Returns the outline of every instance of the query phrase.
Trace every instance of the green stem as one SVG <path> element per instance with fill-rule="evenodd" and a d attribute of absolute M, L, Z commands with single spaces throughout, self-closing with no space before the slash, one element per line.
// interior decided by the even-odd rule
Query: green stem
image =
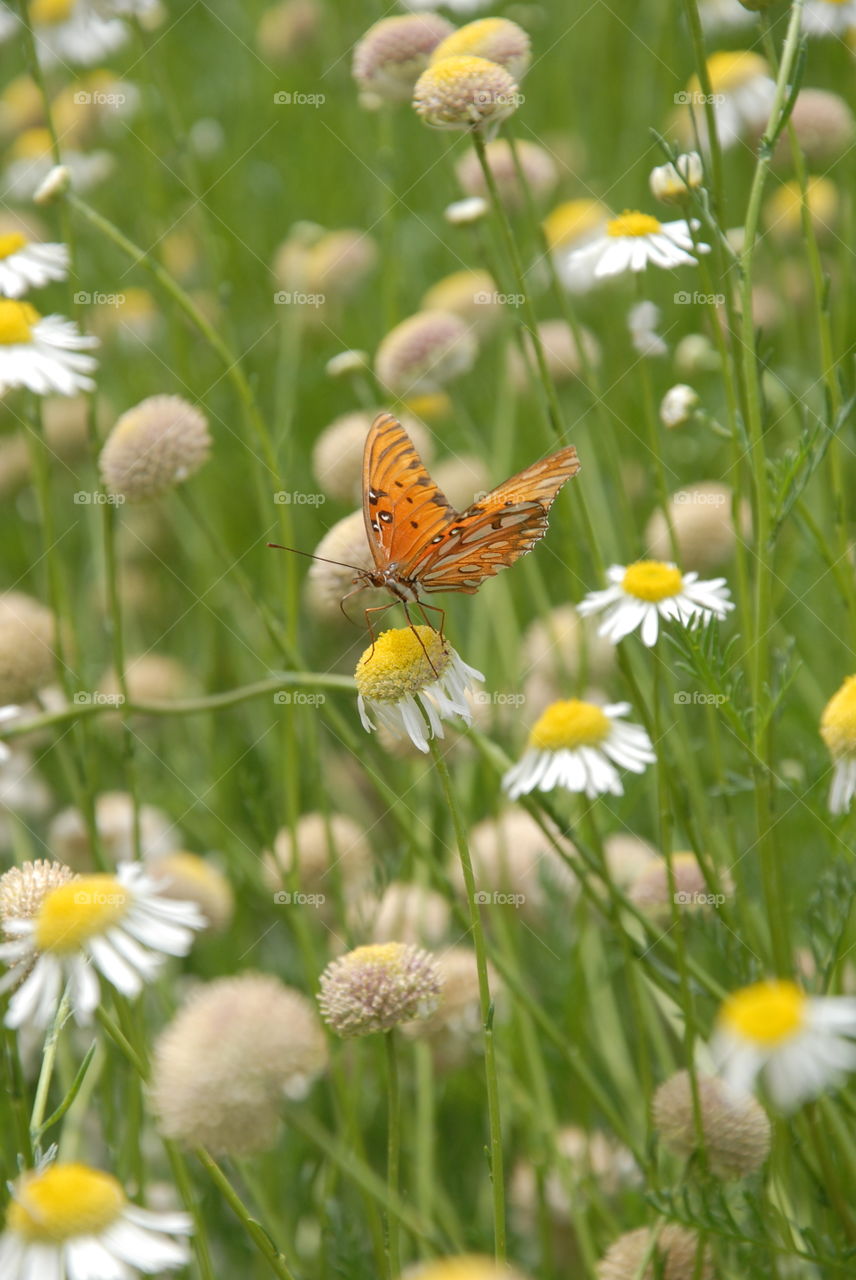
<path fill-rule="evenodd" d="M 388 1129 L 387 1136 L 387 1183 L 390 1200 L 400 1195 L 400 1137 L 401 1115 L 396 1033 L 392 1029 L 384 1033 L 384 1042 L 387 1076 Z M 386 1227 L 387 1258 L 390 1280 L 397 1280 L 400 1272 L 400 1244 L 398 1219 L 392 1214 L 386 1214 Z"/>
<path fill-rule="evenodd" d="M 66 991 L 61 999 L 52 1024 L 45 1041 L 40 1071 L 30 1121 L 30 1141 L 34 1162 L 38 1162 L 42 1154 L 42 1135 L 48 1098 L 55 1065 L 60 1032 L 70 1012 L 70 1001 Z"/>
<path fill-rule="evenodd" d="M 262 1225 L 255 1220 L 216 1161 L 204 1148 L 197 1148 L 194 1152 L 220 1193 L 232 1209 L 272 1272 L 282 1280 L 295 1280 L 284 1256 L 278 1249 Z"/>

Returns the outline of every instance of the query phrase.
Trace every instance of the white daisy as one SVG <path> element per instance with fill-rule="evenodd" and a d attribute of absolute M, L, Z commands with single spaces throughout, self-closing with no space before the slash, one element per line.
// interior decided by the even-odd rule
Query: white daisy
<path fill-rule="evenodd" d="M 757 21 L 757 15 L 744 7 L 739 0 L 704 0 L 699 9 L 699 15 L 705 32 L 724 29 L 733 29 L 750 25 Z"/>
<path fill-rule="evenodd" d="M 128 40 L 129 32 L 123 22 L 115 17 L 103 14 L 92 0 L 31 0 L 29 11 L 39 62 L 46 67 L 61 64 L 91 65 L 99 62 L 122 46 Z M 0 40 L 7 39 L 17 31 L 20 22 L 12 6 L 4 2 L 0 19 Z"/>
<path fill-rule="evenodd" d="M 398 738 L 408 737 L 419 751 L 428 752 L 429 738 L 444 738 L 443 720 L 459 720 L 468 725 L 472 722 L 472 709 L 465 695 L 473 689 L 473 681 L 484 681 L 484 676 L 464 662 L 439 633 L 427 625 L 387 630 L 362 655 L 355 673 L 358 695 L 358 709 L 363 727 L 369 732 L 382 725 Z"/>
<path fill-rule="evenodd" d="M 98 338 L 81 334 L 75 323 L 57 315 L 42 317 L 29 303 L 0 298 L 0 389 L 23 386 L 40 395 L 53 394 L 71 395 L 81 390 L 91 390 L 95 384 L 89 375 L 98 367 L 95 357 L 82 353 L 100 344 Z"/>
<path fill-rule="evenodd" d="M 850 29 L 856 29 L 856 0 L 807 0 L 804 6 L 802 20 L 802 29 L 808 36 L 819 37 L 834 36 L 845 37 Z"/>
<path fill-rule="evenodd" d="M 536 789 L 546 793 L 560 787 L 573 792 L 584 792 L 589 800 L 603 793 L 623 795 L 623 787 L 616 765 L 638 774 L 656 759 L 649 736 L 641 726 L 622 722 L 631 709 L 629 702 L 603 706 L 575 699 L 554 703 L 544 711 L 531 730 L 526 751 L 520 761 L 504 775 L 502 786 L 513 800 Z"/>
<path fill-rule="evenodd" d="M 581 248 L 573 250 L 568 256 L 567 269 L 573 275 L 590 267 L 596 280 L 620 274 L 626 271 L 640 272 L 649 264 L 666 269 L 697 264 L 696 253 L 709 253 L 709 246 L 701 243 L 694 245 L 689 222 L 683 219 L 663 223 L 650 215 L 636 211 L 626 211 L 606 223 L 605 233 Z M 701 225 L 693 220 L 692 230 Z"/>
<path fill-rule="evenodd" d="M 821 717 L 820 732 L 833 760 L 834 768 L 829 800 L 830 811 L 837 815 L 848 811 L 856 790 L 856 676 L 849 676 L 826 706 Z"/>
<path fill-rule="evenodd" d="M 113 1176 L 78 1162 L 58 1162 L 23 1174 L 11 1186 L 11 1200 L 6 1211 L 6 1229 L 0 1238 L 0 1274 L 4 1280 L 130 1280 L 141 1273 L 150 1274 L 185 1267 L 190 1260 L 190 1249 L 183 1238 L 192 1232 L 191 1216 L 180 1212 L 154 1213 L 129 1202 L 120 1183 Z"/>
<path fill-rule="evenodd" d="M 726 150 L 746 135 L 755 135 L 767 125 L 775 94 L 775 81 L 770 77 L 768 65 L 762 56 L 750 51 L 717 51 L 708 58 L 707 70 L 717 131 L 721 147 Z M 693 76 L 685 91 L 675 97 L 689 109 L 702 145 L 708 147 L 705 100 L 698 76 Z M 692 137 L 694 129 L 687 127 L 687 138 Z"/>
<path fill-rule="evenodd" d="M 32 916 L 4 919 L 3 929 L 14 940 L 0 944 L 0 958 L 13 967 L 0 983 L 0 991 L 15 987 L 24 971 L 27 975 L 10 1000 L 5 1021 L 13 1029 L 28 1024 L 43 1028 L 52 1021 L 67 982 L 72 1013 L 80 1026 L 89 1024 L 101 998 L 99 977 L 129 998 L 137 997 L 145 983 L 152 981 L 168 955 L 183 956 L 190 948 L 195 930 L 205 929 L 206 921 L 195 904 L 169 899 L 159 895 L 160 884 L 140 863 L 120 863 L 115 875 L 97 874 L 81 877 L 48 891 Z"/>
<path fill-rule="evenodd" d="M 760 1076 L 773 1103 L 787 1111 L 816 1096 L 856 1067 L 856 1028 L 856 999 L 849 997 L 812 997 L 791 981 L 778 979 L 758 982 L 733 993 L 722 1003 L 710 1047 L 717 1071 L 735 1093 L 749 1093 Z"/>
<path fill-rule="evenodd" d="M 49 135 L 45 129 L 32 128 L 19 135 L 10 151 L 10 158 L 2 176 L 2 198 L 22 202 L 33 199 L 55 166 Z M 62 152 L 63 167 L 68 173 L 70 185 L 81 194 L 102 182 L 112 171 L 115 163 L 111 154 L 104 150 L 85 152 L 69 149 Z"/>
<path fill-rule="evenodd" d="M 444 218 L 450 225 L 457 226 L 473 225 L 486 217 L 489 211 L 489 206 L 486 200 L 479 196 L 473 196 L 456 201 L 448 205 L 444 211 Z"/>
<path fill-rule="evenodd" d="M 651 300 L 642 300 L 632 306 L 628 314 L 627 321 L 633 347 L 637 353 L 647 358 L 667 355 L 669 349 L 665 341 L 657 331 L 661 318 L 661 311 Z"/>
<path fill-rule="evenodd" d="M 685 626 L 698 618 L 707 623 L 712 617 L 723 618 L 734 606 L 728 597 L 730 593 L 723 578 L 699 581 L 697 572 L 683 574 L 673 563 L 644 560 L 627 566 L 613 565 L 606 573 L 611 585 L 604 590 L 592 592 L 576 607 L 582 616 L 607 611 L 598 632 L 615 644 L 640 627 L 641 637 L 645 646 L 652 647 L 658 638 L 660 619 L 675 619 Z"/>
<path fill-rule="evenodd" d="M 27 237 L 17 231 L 0 235 L 0 294 L 16 299 L 32 288 L 42 287 L 48 283 L 65 279 L 68 271 L 69 259 L 68 249 L 65 245 L 56 243 L 41 244 L 28 242 Z"/>

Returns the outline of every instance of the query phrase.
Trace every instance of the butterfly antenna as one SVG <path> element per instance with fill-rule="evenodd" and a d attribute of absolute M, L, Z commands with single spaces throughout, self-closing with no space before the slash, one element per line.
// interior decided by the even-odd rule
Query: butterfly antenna
<path fill-rule="evenodd" d="M 363 568 L 349 563 L 333 560 L 310 553 L 294 548 L 268 542 L 266 545 L 268 548 L 285 550 L 318 561 L 340 567 L 345 567 L 353 570 L 358 573 L 364 572 Z"/>

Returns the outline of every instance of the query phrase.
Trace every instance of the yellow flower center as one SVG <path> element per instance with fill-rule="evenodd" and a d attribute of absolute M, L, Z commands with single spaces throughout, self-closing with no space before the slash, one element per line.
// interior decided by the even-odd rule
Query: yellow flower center
<path fill-rule="evenodd" d="M 768 76 L 768 66 L 763 57 L 750 51 L 739 50 L 716 52 L 709 57 L 707 65 L 712 94 L 727 93 L 741 87 L 753 79 Z M 694 76 L 690 87 L 699 93 L 699 82 Z"/>
<path fill-rule="evenodd" d="M 446 392 L 435 392 L 407 398 L 403 403 L 407 412 L 425 422 L 433 422 L 445 419 L 451 416 L 452 410 L 452 401 Z"/>
<path fill-rule="evenodd" d="M 381 967 L 390 971 L 401 970 L 402 954 L 405 948 L 401 942 L 391 942 L 384 944 L 371 944 L 358 947 L 347 953 L 343 958 L 349 968 L 360 968 L 368 965 Z"/>
<path fill-rule="evenodd" d="M 825 708 L 821 718 L 820 731 L 827 748 L 835 758 L 856 751 L 856 675 L 847 678 L 839 690 L 830 700 Z"/>
<path fill-rule="evenodd" d="M 570 243 L 594 231 L 606 220 L 608 210 L 599 201 L 591 199 L 577 199 L 564 202 L 555 208 L 544 220 L 544 231 L 550 247 L 554 249 Z"/>
<path fill-rule="evenodd" d="M 66 952 L 76 950 L 92 936 L 105 932 L 126 913 L 130 905 L 129 893 L 116 878 L 105 874 L 96 874 L 76 879 L 55 889 L 46 896 L 37 917 L 35 934 L 37 946 L 40 951 Z"/>
<path fill-rule="evenodd" d="M 679 594 L 683 585 L 683 576 L 677 568 L 661 562 L 653 561 L 640 561 L 627 567 L 622 582 L 622 588 L 627 594 L 648 602 L 657 602 Z"/>
<path fill-rule="evenodd" d="M 482 57 L 489 56 L 485 51 L 487 45 L 509 25 L 506 19 L 493 17 L 473 21 L 446 37 L 434 50 L 428 64 L 433 65 L 450 56 L 459 56 L 474 55 Z"/>
<path fill-rule="evenodd" d="M 25 236 L 18 232 L 12 232 L 0 235 L 0 259 L 4 259 L 19 251 L 26 246 L 27 240 Z"/>
<path fill-rule="evenodd" d="M 33 1243 L 60 1244 L 72 1237 L 98 1235 L 118 1219 L 127 1201 L 118 1180 L 109 1175 L 77 1162 L 51 1165 L 44 1172 L 25 1176 L 18 1185 L 7 1211 L 7 1227 Z"/>
<path fill-rule="evenodd" d="M 364 698 L 381 702 L 396 702 L 407 696 L 418 693 L 437 681 L 451 661 L 451 651 L 439 634 L 426 624 L 412 628 L 391 629 L 381 634 L 363 654 L 358 663 L 355 674 L 358 691 Z"/>
<path fill-rule="evenodd" d="M 659 220 L 650 215 L 635 211 L 626 210 L 622 214 L 608 222 L 606 229 L 608 235 L 612 237 L 642 237 L 655 234 L 660 231 L 661 227 Z"/>
<path fill-rule="evenodd" d="M 52 141 L 49 131 L 42 127 L 34 127 L 25 130 L 18 136 L 12 148 L 13 157 L 24 159 L 38 159 L 45 156 L 50 157 L 52 153 Z"/>
<path fill-rule="evenodd" d="M 581 746 L 598 745 L 608 736 L 612 722 L 598 705 L 589 702 L 573 699 L 554 703 L 544 712 L 535 724 L 529 736 L 529 746 L 540 750 L 555 751 L 563 749 L 573 750 Z"/>
<path fill-rule="evenodd" d="M 766 1047 L 774 1046 L 790 1038 L 804 1027 L 809 997 L 794 983 L 783 980 L 767 980 L 748 986 L 730 995 L 723 1003 L 720 1016 L 723 1023 L 731 1030 L 745 1039 Z"/>
<path fill-rule="evenodd" d="M 0 298 L 0 345 L 10 345 L 29 344 L 32 336 L 32 328 L 41 318 L 38 312 L 28 303 Z"/>
<path fill-rule="evenodd" d="M 31 0 L 30 9 L 30 18 L 33 24 L 39 25 L 55 24 L 69 20 L 74 7 L 74 0 Z"/>

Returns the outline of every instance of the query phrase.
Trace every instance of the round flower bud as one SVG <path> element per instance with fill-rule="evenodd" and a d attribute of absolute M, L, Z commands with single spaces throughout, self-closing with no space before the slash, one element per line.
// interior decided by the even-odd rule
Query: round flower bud
<path fill-rule="evenodd" d="M 734 887 L 730 875 L 724 871 L 719 873 L 717 890 L 711 890 L 695 855 L 688 851 L 674 853 L 670 859 L 675 890 L 671 889 L 668 860 L 658 857 L 644 865 L 630 887 L 629 894 L 630 901 L 647 914 L 664 921 L 671 919 L 673 902 L 680 910 L 701 911 L 709 910 L 731 896 Z"/>
<path fill-rule="evenodd" d="M 215 932 L 221 932 L 230 924 L 234 911 L 234 897 L 230 883 L 222 873 L 209 862 L 194 853 L 178 851 L 147 861 L 152 873 L 159 881 L 158 894 L 163 897 L 196 903 L 208 922 L 209 928 Z"/>
<path fill-rule="evenodd" d="M 472 56 L 452 56 L 427 68 L 419 78 L 413 90 L 413 106 L 420 118 L 431 127 L 446 130 L 469 130 L 492 131 L 520 105 L 520 94 L 515 80 L 505 69 L 484 58 Z"/>
<path fill-rule="evenodd" d="M 374 561 L 366 536 L 362 510 L 356 510 L 333 525 L 317 545 L 314 554 L 319 558 L 310 565 L 306 582 L 306 601 L 309 612 L 317 621 L 346 623 L 340 605 L 346 595 L 354 589 L 354 579 L 358 570 L 374 570 Z M 387 593 L 379 590 L 362 590 L 349 603 L 352 618 L 360 618 L 363 610 L 388 600 Z"/>
<path fill-rule="evenodd" d="M 494 329 L 502 316 L 503 306 L 496 283 L 488 271 L 464 269 L 450 274 L 434 284 L 422 297 L 422 308 L 428 311 L 439 310 L 457 315 L 481 337 Z"/>
<path fill-rule="evenodd" d="M 582 371 L 582 362 L 576 340 L 569 324 L 562 319 L 547 320 L 538 325 L 538 332 L 549 372 L 554 381 L 559 384 L 578 378 Z M 517 348 L 512 348 L 509 352 L 510 371 L 513 384 L 519 391 L 525 391 L 530 385 L 529 368 L 537 369 L 531 335 L 525 331 L 524 343 L 529 352 L 529 366 Z M 600 346 L 593 334 L 587 329 L 581 329 L 582 344 L 589 363 L 595 366 L 599 364 L 601 356 Z"/>
<path fill-rule="evenodd" d="M 379 256 L 377 244 L 372 237 L 362 230 L 346 228 L 325 233 L 312 247 L 307 255 L 306 268 L 308 293 L 319 295 L 324 300 L 346 298 L 355 292 L 375 267 Z"/>
<path fill-rule="evenodd" d="M 146 399 L 120 417 L 101 451 L 99 465 L 103 482 L 109 492 L 131 501 L 143 501 L 157 497 L 192 476 L 207 459 L 212 444 L 206 418 L 197 408 L 179 396 L 159 395 Z"/>
<path fill-rule="evenodd" d="M 125 668 L 125 678 L 129 699 L 138 703 L 175 701 L 187 696 L 193 687 L 193 679 L 188 669 L 178 660 L 169 656 L 151 652 L 127 658 Z M 107 697 L 117 698 L 120 693 L 120 685 L 115 671 L 111 669 L 106 672 L 99 683 L 99 693 Z"/>
<path fill-rule="evenodd" d="M 10 920 L 30 919 L 37 915 L 46 895 L 54 889 L 76 878 L 75 873 L 61 862 L 38 859 L 10 868 L 0 878 L 0 926 L 6 934 L 5 923 Z"/>
<path fill-rule="evenodd" d="M 434 1011 L 422 1020 L 405 1024 L 403 1031 L 411 1038 L 425 1040 L 430 1046 L 435 1065 L 439 1070 L 452 1070 L 462 1065 L 481 1049 L 483 1029 L 476 953 L 468 947 L 452 946 L 437 954 L 436 961 L 442 984 L 439 1002 Z M 502 996 L 502 984 L 492 965 L 488 965 L 488 979 L 492 1000 Z"/>
<path fill-rule="evenodd" d="M 794 180 L 783 184 L 769 197 L 764 206 L 764 222 L 768 234 L 779 242 L 785 242 L 803 237 L 803 194 L 799 183 Z M 831 232 L 838 220 L 840 201 L 837 185 L 827 178 L 814 176 L 808 178 L 805 200 L 815 234 L 821 236 Z"/>
<path fill-rule="evenodd" d="M 430 55 L 439 43 L 455 29 L 450 22 L 434 13 L 416 15 L 396 16 L 382 19 L 371 27 L 355 46 L 352 65 L 352 74 L 359 87 L 385 101 L 402 102 L 409 100 L 418 77 L 428 65 Z"/>
<path fill-rule="evenodd" d="M 347 376 L 356 373 L 362 373 L 370 367 L 370 358 L 367 352 L 357 349 L 347 349 L 328 360 L 325 366 L 325 374 L 334 379 Z"/>
<path fill-rule="evenodd" d="M 380 344 L 375 359 L 375 370 L 379 381 L 393 393 L 402 396 L 439 390 L 451 381 L 472 368 L 478 353 L 477 341 L 471 329 L 459 316 L 443 311 L 421 311 L 403 321 L 387 334 Z"/>
<path fill-rule="evenodd" d="M 759 1169 L 768 1157 L 771 1140 L 771 1126 L 765 1111 L 751 1094 L 735 1094 L 717 1077 L 697 1075 L 698 1098 L 705 1152 L 710 1170 L 715 1176 L 725 1179 L 745 1177 Z M 682 1157 L 688 1157 L 700 1150 L 689 1071 L 682 1069 L 658 1087 L 652 1102 L 653 1124 L 665 1146 Z"/>
<path fill-rule="evenodd" d="M 263 58 L 276 62 L 284 62 L 298 54 L 315 38 L 321 28 L 324 15 L 320 0 L 283 0 L 262 12 L 256 31 L 256 45 Z"/>
<path fill-rule="evenodd" d="M 666 393 L 661 402 L 659 411 L 661 423 L 668 429 L 673 429 L 687 424 L 693 417 L 700 403 L 700 398 L 695 390 L 687 384 L 676 384 Z"/>
<path fill-rule="evenodd" d="M 282 1098 L 303 1099 L 314 1079 L 327 1065 L 326 1040 L 311 1001 L 272 975 L 245 973 L 213 981 L 198 988 L 160 1035 L 155 1046 L 150 1098 L 161 1134 L 188 1147 L 202 1146 L 216 1154 L 246 1155 L 271 1147 L 277 1139 Z"/>
<path fill-rule="evenodd" d="M 856 124 L 853 113 L 842 97 L 823 89 L 806 88 L 799 91 L 789 122 L 795 131 L 800 148 L 810 166 L 826 169 L 847 152 L 853 143 Z M 774 153 L 774 162 L 785 165 L 792 162 L 791 145 L 787 130 L 778 139 Z"/>
<path fill-rule="evenodd" d="M 658 1231 L 645 1227 L 623 1234 L 610 1247 L 597 1266 L 597 1280 L 654 1280 L 655 1275 L 659 1280 L 713 1280 L 714 1274 L 709 1248 L 702 1247 L 696 1234 L 676 1224 L 668 1224 Z M 643 1267 L 645 1258 L 650 1258 L 648 1265 Z"/>
<path fill-rule="evenodd" d="M 525 196 L 521 187 L 511 145 L 506 139 L 495 139 L 486 144 L 486 160 L 497 187 L 499 197 L 504 207 L 512 212 L 525 207 Z M 518 161 L 530 194 L 537 200 L 546 199 L 555 187 L 558 180 L 558 171 L 554 158 L 542 147 L 526 140 L 517 140 L 515 146 Z M 469 150 L 456 162 L 455 171 L 459 184 L 470 198 L 487 198 L 488 190 L 476 150 Z"/>
<path fill-rule="evenodd" d="M 703 167 L 700 155 L 696 151 L 677 156 L 675 162 L 653 168 L 649 177 L 649 185 L 653 196 L 666 204 L 684 204 L 690 199 L 692 191 L 698 189 L 703 181 Z"/>
<path fill-rule="evenodd" d="M 454 56 L 474 55 L 502 66 L 516 82 L 521 80 L 531 63 L 531 48 L 529 36 L 517 23 L 504 18 L 489 17 L 471 22 L 446 36 L 434 50 L 429 61 L 432 66 L 443 59 Z"/>
<path fill-rule="evenodd" d="M 356 502 L 361 498 L 363 456 L 366 438 L 375 414 L 367 411 L 355 411 L 337 417 L 319 436 L 313 449 L 312 458 L 313 475 L 322 492 L 331 498 L 345 502 Z M 433 450 L 432 438 L 421 422 L 406 415 L 399 415 L 403 425 L 424 461 L 430 461 Z"/>
<path fill-rule="evenodd" d="M 673 493 L 669 500 L 669 511 L 682 569 L 703 572 L 714 569 L 732 556 L 735 549 L 736 537 L 732 516 L 732 490 L 727 486 L 710 480 Z M 665 517 L 659 508 L 650 518 L 645 529 L 646 551 L 651 558 L 670 561 L 672 557 L 671 544 Z M 751 520 L 749 504 L 743 499 L 739 511 L 740 537 L 750 536 Z"/>
<path fill-rule="evenodd" d="M 122 792 L 105 792 L 96 797 L 95 808 L 96 827 L 105 855 L 115 863 L 135 859 L 133 801 L 129 794 Z M 82 814 L 74 807 L 64 809 L 54 817 L 48 829 L 47 844 L 64 862 L 77 869 L 84 870 L 92 866 L 92 851 L 88 827 Z M 139 808 L 139 819 L 141 851 L 144 858 L 155 858 L 180 848 L 185 841 L 181 832 L 163 810 L 143 803 Z"/>
<path fill-rule="evenodd" d="M 400 942 L 390 942 L 359 947 L 329 964 L 321 975 L 318 1002 L 324 1019 L 334 1032 L 345 1039 L 388 1030 L 413 1019 L 426 1017 L 437 1007 L 441 989 L 441 978 L 436 962 L 428 952 Z"/>
<path fill-rule="evenodd" d="M 472 197 L 449 204 L 444 211 L 444 218 L 451 226 L 467 226 L 474 225 L 481 221 L 488 215 L 490 208 L 486 200 L 481 197 Z"/>
<path fill-rule="evenodd" d="M 577 248 L 599 235 L 611 215 L 607 207 L 597 200 L 588 198 L 580 198 L 561 203 L 548 214 L 543 223 L 544 231 L 550 250 Z"/>
<path fill-rule="evenodd" d="M 509 807 L 496 818 L 486 818 L 471 829 L 470 849 L 478 901 L 506 911 L 517 912 L 529 921 L 544 913 L 550 900 L 573 895 L 576 885 L 574 876 L 535 819 L 523 809 Z M 455 864 L 449 874 L 459 894 L 466 892 L 460 865 Z M 573 848 L 559 836 L 559 843 L 573 854 Z"/>
<path fill-rule="evenodd" d="M 448 931 L 450 919 L 450 907 L 442 895 L 421 885 L 394 881 L 388 885 L 379 901 L 375 900 L 370 914 L 369 935 L 373 942 L 382 943 L 398 940 L 413 945 L 438 946 Z"/>
<path fill-rule="evenodd" d="M 334 898 L 336 885 L 341 883 L 344 892 L 349 897 L 364 886 L 370 875 L 372 863 L 372 850 L 362 828 L 351 818 L 344 814 L 309 812 L 298 817 L 293 836 L 289 828 L 283 827 L 275 837 L 272 850 L 263 855 L 263 873 L 266 884 L 274 891 L 296 888 L 299 892 L 324 896 L 325 900 Z"/>
<path fill-rule="evenodd" d="M 0 706 L 25 702 L 51 681 L 55 672 L 56 623 L 52 612 L 30 596 L 16 591 L 0 593 Z"/>

